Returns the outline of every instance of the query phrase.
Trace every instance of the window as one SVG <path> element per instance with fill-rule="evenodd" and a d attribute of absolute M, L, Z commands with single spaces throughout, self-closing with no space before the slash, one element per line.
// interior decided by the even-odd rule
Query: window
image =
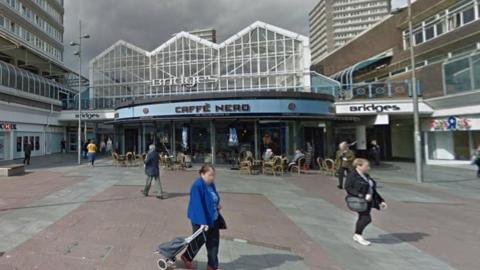
<path fill-rule="evenodd" d="M 469 61 L 469 58 L 465 58 L 458 60 L 445 64 L 444 69 L 445 85 L 446 89 L 446 94 L 453 94 L 466 91 L 472 90 L 471 79 L 471 73 Z"/>
<path fill-rule="evenodd" d="M 435 35 L 435 33 L 434 26 L 429 26 L 431 27 L 426 28 L 425 32 L 426 38 L 426 40 L 428 40 L 432 39 Z"/>
<path fill-rule="evenodd" d="M 473 7 L 471 7 L 464 11 L 463 12 L 463 24 L 466 24 L 473 21 L 475 18 L 475 12 Z"/>

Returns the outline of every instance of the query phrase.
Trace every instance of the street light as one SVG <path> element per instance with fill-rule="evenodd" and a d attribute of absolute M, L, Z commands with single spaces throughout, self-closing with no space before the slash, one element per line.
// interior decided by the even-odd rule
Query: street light
<path fill-rule="evenodd" d="M 90 38 L 90 35 L 86 34 L 82 34 L 82 24 L 80 19 L 79 24 L 79 34 L 78 41 L 74 41 L 70 42 L 70 46 L 74 47 L 78 47 L 78 49 L 74 54 L 74 55 L 79 57 L 79 61 L 78 84 L 78 139 L 77 143 L 78 157 L 78 163 L 80 166 L 81 162 L 81 117 L 82 119 L 81 110 L 81 100 L 82 72 L 82 39 L 86 39 Z"/>
<path fill-rule="evenodd" d="M 409 42 L 411 66 L 411 74 L 412 96 L 413 107 L 414 121 L 414 141 L 415 159 L 416 179 L 418 183 L 423 183 L 422 165 L 421 144 L 420 124 L 419 115 L 419 106 L 417 86 L 416 75 L 416 67 L 415 60 L 414 41 L 413 29 L 412 14 L 412 0 L 408 0 L 408 12 L 409 34 Z"/>

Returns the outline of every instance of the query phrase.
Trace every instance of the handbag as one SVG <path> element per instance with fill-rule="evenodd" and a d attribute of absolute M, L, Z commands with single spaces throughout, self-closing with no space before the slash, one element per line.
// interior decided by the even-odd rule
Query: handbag
<path fill-rule="evenodd" d="M 218 229 L 222 230 L 226 230 L 227 229 L 227 225 L 225 220 L 223 216 L 220 214 L 219 213 L 218 220 Z"/>
<path fill-rule="evenodd" d="M 367 210 L 368 208 L 368 203 L 365 198 L 360 198 L 355 196 L 347 195 L 345 198 L 346 204 L 347 202 L 347 207 L 351 210 L 357 212 L 363 212 Z"/>

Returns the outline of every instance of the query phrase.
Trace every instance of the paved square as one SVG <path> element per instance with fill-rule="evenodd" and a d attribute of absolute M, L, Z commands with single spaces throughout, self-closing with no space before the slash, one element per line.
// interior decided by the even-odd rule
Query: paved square
<path fill-rule="evenodd" d="M 220 258 L 223 269 L 439 269 L 477 269 L 480 262 L 479 198 L 472 198 L 471 193 L 461 193 L 444 185 L 426 184 L 421 186 L 391 177 L 383 182 L 384 170 L 376 171 L 382 185 L 380 191 L 391 205 L 387 211 L 374 213 L 372 225 L 367 228 L 366 237 L 374 243 L 369 247 L 358 246 L 351 240 L 355 214 L 347 210 L 344 204 L 344 191 L 336 190 L 335 179 L 315 173 L 278 177 L 259 175 L 252 176 L 225 168 L 217 168 L 217 183 L 224 206 L 223 213 L 228 223 L 228 230 L 222 232 Z M 158 200 L 152 195 L 145 199 L 139 192 L 145 182 L 142 168 L 114 168 L 108 160 L 101 160 L 96 168 L 66 164 L 43 169 L 35 167 L 28 175 L 11 178 L 0 178 L 0 251 L 5 252 L 0 258 L 0 269 L 43 269 L 47 270 L 80 269 L 156 269 L 155 263 L 157 256 L 153 252 L 157 245 L 174 237 L 189 234 L 191 229 L 186 213 L 189 187 L 196 175 L 196 171 L 162 171 L 162 181 L 170 196 L 169 200 Z M 203 249 L 196 259 L 200 270 L 205 268 L 206 254 Z"/>

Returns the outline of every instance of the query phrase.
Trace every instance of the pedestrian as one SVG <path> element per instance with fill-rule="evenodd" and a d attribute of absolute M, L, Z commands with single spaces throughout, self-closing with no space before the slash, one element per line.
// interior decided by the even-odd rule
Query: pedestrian
<path fill-rule="evenodd" d="M 472 165 L 476 165 L 477 167 L 477 177 L 480 178 L 480 144 L 474 151 L 472 159 Z"/>
<path fill-rule="evenodd" d="M 373 161 L 375 166 L 379 166 L 380 164 L 380 147 L 377 142 L 376 140 L 372 140 L 370 144 L 370 154 L 371 158 Z"/>
<path fill-rule="evenodd" d="M 100 152 L 103 154 L 105 154 L 106 150 L 106 144 L 104 140 L 102 139 L 100 143 Z"/>
<path fill-rule="evenodd" d="M 87 146 L 87 156 L 90 163 L 93 168 L 95 160 L 96 157 L 97 147 L 94 140 L 91 140 L 89 144 Z"/>
<path fill-rule="evenodd" d="M 141 191 L 144 196 L 147 197 L 151 186 L 152 181 L 155 180 L 157 187 L 157 198 L 162 200 L 167 198 L 167 195 L 163 191 L 160 179 L 160 174 L 159 161 L 160 157 L 158 153 L 154 144 L 149 145 L 149 151 L 144 161 L 145 169 L 145 173 L 147 176 L 145 187 Z"/>
<path fill-rule="evenodd" d="M 264 161 L 268 161 L 272 159 L 274 155 L 274 154 L 271 148 L 268 148 L 263 155 L 263 159 Z"/>
<path fill-rule="evenodd" d="M 83 158 L 86 159 L 87 159 L 88 151 L 88 145 L 90 144 L 90 140 L 87 140 L 83 145 L 82 147 L 83 151 Z"/>
<path fill-rule="evenodd" d="M 24 145 L 24 158 L 23 163 L 27 165 L 30 165 L 31 157 L 31 153 L 33 149 L 33 146 L 31 142 L 30 141 L 26 141 L 28 142 Z"/>
<path fill-rule="evenodd" d="M 188 209 L 188 217 L 191 221 L 194 233 L 203 225 L 209 226 L 204 238 L 200 236 L 190 243 L 186 250 L 181 257 L 187 269 L 195 269 L 193 265 L 193 260 L 202 246 L 206 243 L 208 261 L 207 270 L 218 270 L 218 257 L 220 238 L 220 229 L 226 229 L 225 221 L 220 213 L 222 207 L 220 203 L 220 197 L 216 189 L 215 182 L 215 170 L 212 165 L 206 164 L 201 167 L 199 172 L 200 176 L 196 179 L 192 185 L 190 193 L 190 199 Z"/>
<path fill-rule="evenodd" d="M 358 158 L 353 161 L 353 170 L 348 176 L 345 184 L 345 188 L 349 196 L 353 196 L 365 200 L 367 204 L 366 210 L 358 212 L 358 219 L 356 223 L 353 239 L 356 242 L 362 245 L 367 246 L 371 244 L 370 242 L 364 239 L 363 232 L 367 225 L 371 223 L 371 209 L 374 208 L 378 210 L 387 208 L 387 204 L 377 191 L 377 183 L 369 175 L 370 165 L 368 160 L 360 158 Z"/>
<path fill-rule="evenodd" d="M 66 142 L 64 138 L 62 138 L 60 145 L 61 143 L 61 153 L 66 153 Z"/>
<path fill-rule="evenodd" d="M 106 150 L 109 155 L 113 154 L 112 153 L 113 143 L 110 137 L 109 137 L 106 144 Z"/>
<path fill-rule="evenodd" d="M 305 155 L 300 148 L 297 148 L 295 152 L 294 157 L 288 165 L 288 170 L 290 171 L 293 166 L 296 165 L 299 159 L 305 157 Z"/>
<path fill-rule="evenodd" d="M 355 155 L 354 154 L 349 148 L 349 146 L 347 142 L 343 142 L 339 144 L 339 148 L 336 153 L 336 156 L 335 165 L 337 169 L 338 182 L 338 186 L 336 186 L 340 189 L 343 189 L 344 178 L 347 176 L 351 169 L 353 160 L 355 159 Z"/>

